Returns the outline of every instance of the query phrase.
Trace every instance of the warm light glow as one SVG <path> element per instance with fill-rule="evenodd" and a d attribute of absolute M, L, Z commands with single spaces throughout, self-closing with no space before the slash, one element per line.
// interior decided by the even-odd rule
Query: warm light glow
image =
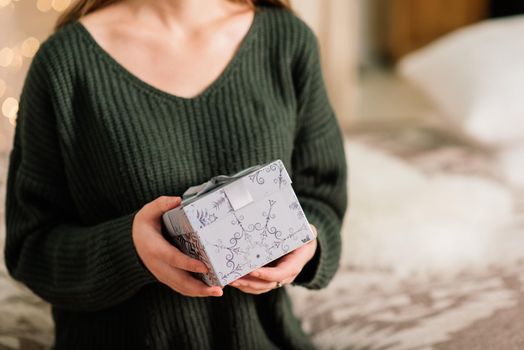
<path fill-rule="evenodd" d="M 38 10 L 43 11 L 41 12 L 46 12 L 52 9 L 52 0 L 37 0 L 37 4 L 36 5 Z"/>
<path fill-rule="evenodd" d="M 22 68 L 21 67 L 23 63 L 23 59 L 22 55 L 18 52 L 15 52 L 13 59 L 11 63 L 11 67 L 12 67 L 16 69 Z"/>
<path fill-rule="evenodd" d="M 6 83 L 2 80 L 0 78 L 0 96 L 1 98 L 4 94 L 6 90 Z"/>
<path fill-rule="evenodd" d="M 29 58 L 33 57 L 36 52 L 38 49 L 40 44 L 39 40 L 33 37 L 29 37 L 22 43 L 21 48 L 21 53 L 24 57 Z"/>
<path fill-rule="evenodd" d="M 52 0 L 52 8 L 56 11 L 61 12 L 68 8 L 71 2 L 71 0 Z"/>
<path fill-rule="evenodd" d="M 4 101 L 2 105 L 2 112 L 4 116 L 11 119 L 12 118 L 16 118 L 16 115 L 18 111 L 18 102 L 15 98 L 11 97 L 7 97 Z"/>
<path fill-rule="evenodd" d="M 0 50 L 0 66 L 3 67 L 8 67 L 11 63 L 13 59 L 14 55 L 14 54 L 13 50 L 7 47 L 6 47 Z"/>
<path fill-rule="evenodd" d="M 0 0 L 0 7 L 4 7 L 8 6 L 11 2 L 11 0 Z"/>

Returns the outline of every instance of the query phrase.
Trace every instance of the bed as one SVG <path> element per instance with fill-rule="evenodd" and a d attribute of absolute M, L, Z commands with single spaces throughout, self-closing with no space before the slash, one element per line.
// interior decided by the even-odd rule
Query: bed
<path fill-rule="evenodd" d="M 524 349 L 524 209 L 522 192 L 506 183 L 498 168 L 491 152 L 460 137 L 453 131 L 433 125 L 410 125 L 371 129 L 350 134 L 346 142 L 350 171 L 350 207 L 343 231 L 344 247 L 343 259 L 339 272 L 326 290 L 310 291 L 296 287 L 290 288 L 296 312 L 302 319 L 304 326 L 320 349 L 465 349 Z M 380 212 L 385 222 L 377 226 L 378 216 Z M 413 184 L 420 180 L 419 175 L 426 180 L 425 185 Z M 387 190 L 388 186 L 398 186 L 398 191 Z M 381 179 L 387 179 L 386 186 L 380 185 Z M 405 193 L 414 188 L 420 193 Z M 381 176 L 364 176 L 373 172 Z M 393 215 L 384 214 L 386 210 L 393 211 Z M 398 206 L 410 207 L 399 210 Z"/>
<path fill-rule="evenodd" d="M 343 229 L 343 256 L 338 273 L 327 288 L 313 291 L 298 287 L 286 286 L 292 298 L 294 310 L 302 321 L 303 327 L 320 349 L 524 349 L 524 212 L 523 194 L 506 184 L 495 166 L 490 152 L 462 139 L 453 132 L 434 125 L 410 123 L 406 125 L 365 128 L 346 135 L 345 145 L 349 168 L 350 207 Z M 3 265 L 0 269 L 0 349 L 33 349 L 48 348 L 52 341 L 52 324 L 48 306 L 25 288 L 9 279 Z M 1 157 L 1 199 L 4 203 L 6 153 Z M 478 214 L 458 210 L 467 205 Z M 446 210 L 455 213 L 455 218 L 445 219 Z M 416 188 L 418 195 L 405 193 Z M 467 196 L 460 195 L 461 188 Z"/>

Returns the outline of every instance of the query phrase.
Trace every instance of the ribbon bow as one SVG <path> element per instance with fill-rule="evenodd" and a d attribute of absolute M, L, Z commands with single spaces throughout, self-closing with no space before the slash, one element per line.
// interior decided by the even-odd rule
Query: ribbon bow
<path fill-rule="evenodd" d="M 249 173 L 258 169 L 264 165 L 255 165 L 248 168 L 242 170 L 232 175 L 218 175 L 205 182 L 201 184 L 190 187 L 183 193 L 183 204 L 187 204 L 187 202 L 192 200 L 198 197 L 203 194 L 208 192 L 224 184 L 226 184 L 244 176 Z"/>

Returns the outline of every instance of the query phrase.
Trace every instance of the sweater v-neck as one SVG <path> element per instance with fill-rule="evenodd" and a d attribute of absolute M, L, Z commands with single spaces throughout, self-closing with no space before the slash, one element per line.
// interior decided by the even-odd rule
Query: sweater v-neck
<path fill-rule="evenodd" d="M 243 57 L 255 39 L 261 20 L 262 7 L 256 7 L 252 21 L 246 33 L 238 45 L 233 55 L 217 77 L 207 85 L 207 87 L 199 93 L 191 97 L 182 96 L 165 90 L 145 81 L 127 68 L 114 57 L 104 48 L 98 42 L 87 28 L 78 20 L 74 21 L 72 25 L 81 35 L 93 49 L 95 53 L 114 68 L 117 73 L 126 78 L 141 88 L 153 93 L 172 100 L 187 102 L 195 102 L 204 98 L 224 84 L 224 83 L 240 63 Z"/>

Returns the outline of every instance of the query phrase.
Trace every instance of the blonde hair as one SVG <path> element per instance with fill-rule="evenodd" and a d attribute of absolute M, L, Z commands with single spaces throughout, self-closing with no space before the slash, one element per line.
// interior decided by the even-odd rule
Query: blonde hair
<path fill-rule="evenodd" d="M 77 0 L 74 5 L 67 9 L 58 19 L 55 25 L 55 31 L 69 23 L 75 21 L 84 16 L 99 9 L 121 0 Z M 284 8 L 292 11 L 290 0 L 229 0 L 238 3 L 245 3 L 252 7 L 259 5 L 267 5 Z"/>

